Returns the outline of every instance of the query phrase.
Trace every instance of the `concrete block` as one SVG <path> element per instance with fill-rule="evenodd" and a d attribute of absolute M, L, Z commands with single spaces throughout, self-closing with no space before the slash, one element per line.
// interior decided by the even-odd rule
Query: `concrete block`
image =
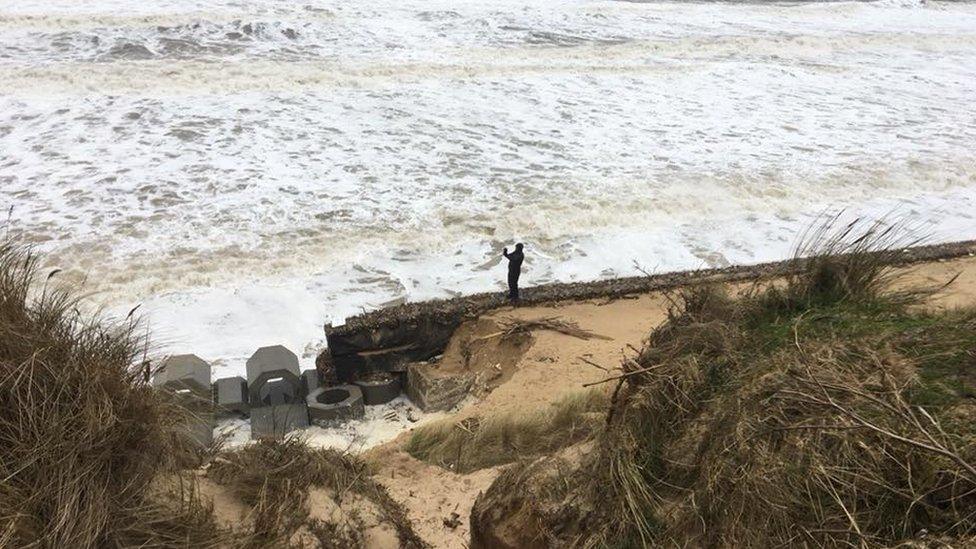
<path fill-rule="evenodd" d="M 185 425 L 187 434 L 190 440 L 202 448 L 209 448 L 213 442 L 213 433 L 215 426 L 215 419 L 213 413 L 207 412 L 199 413 L 188 419 Z"/>
<path fill-rule="evenodd" d="M 358 380 L 352 383 L 360 388 L 366 405 L 375 405 L 387 403 L 400 395 L 402 386 L 399 375 L 392 373 L 378 373 L 367 376 L 365 379 Z"/>
<path fill-rule="evenodd" d="M 251 439 L 258 439 L 267 438 L 280 439 L 288 432 L 307 427 L 309 423 L 308 410 L 304 401 L 300 402 L 253 408 L 251 412 Z"/>
<path fill-rule="evenodd" d="M 249 399 L 246 380 L 241 376 L 217 379 L 213 385 L 214 401 L 218 415 L 223 416 L 247 416 L 250 410 Z"/>
<path fill-rule="evenodd" d="M 406 392 L 411 401 L 425 412 L 449 410 L 462 401 L 468 394 L 472 386 L 474 379 L 472 375 L 463 373 L 447 373 L 438 371 L 435 365 L 424 363 L 411 363 L 407 371 L 407 377 Z"/>
<path fill-rule="evenodd" d="M 405 372 L 409 363 L 420 359 L 414 355 L 413 349 L 409 347 L 395 347 L 395 348 L 366 351 L 332 358 L 337 378 L 343 382 L 350 382 L 358 377 L 379 372 Z"/>
<path fill-rule="evenodd" d="M 321 387 L 309 394 L 306 400 L 308 405 L 310 419 L 313 424 L 325 425 L 338 421 L 360 418 L 365 414 L 363 396 L 361 390 L 356 385 L 342 385 L 331 387 Z"/>
<path fill-rule="evenodd" d="M 282 345 L 259 348 L 246 363 L 249 401 L 253 409 L 261 404 L 280 403 L 293 403 L 301 400 L 302 395 L 299 366 L 297 356 Z M 272 386 L 264 387 L 270 382 Z"/>
<path fill-rule="evenodd" d="M 296 390 L 296 386 L 292 381 L 285 378 L 274 378 L 267 381 L 261 385 L 258 391 L 259 400 L 254 403 L 254 407 L 288 404 L 304 401 L 300 382 Z"/>
<path fill-rule="evenodd" d="M 317 389 L 322 385 L 319 373 L 317 369 L 307 370 L 301 372 L 300 381 L 302 388 L 302 397 L 306 396 L 316 389 Z"/>
<path fill-rule="evenodd" d="M 196 395 L 207 399 L 211 393 L 210 379 L 211 375 L 211 368 L 208 363 L 195 355 L 187 354 L 171 356 L 165 360 L 153 379 L 153 385 L 158 388 L 177 393 L 191 392 Z"/>

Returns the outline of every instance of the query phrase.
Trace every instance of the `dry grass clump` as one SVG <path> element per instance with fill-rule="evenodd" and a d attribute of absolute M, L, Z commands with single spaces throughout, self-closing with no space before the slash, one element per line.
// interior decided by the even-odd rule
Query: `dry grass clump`
<path fill-rule="evenodd" d="M 532 503 L 537 528 L 552 546 L 695 546 L 722 547 L 785 546 L 884 546 L 931 536 L 952 540 L 973 539 L 976 527 L 976 309 L 944 314 L 911 306 L 932 290 L 893 291 L 889 249 L 895 236 L 887 227 L 854 223 L 834 233 L 822 229 L 805 249 L 826 253 L 802 260 L 806 270 L 784 281 L 732 296 L 717 287 L 688 288 L 675 295 L 667 322 L 652 333 L 638 358 L 625 362 L 615 389 L 608 429 L 596 439 L 600 451 L 583 465 L 572 493 L 554 496 L 573 502 L 572 517 Z M 512 485 L 507 493 L 519 493 L 525 487 Z M 515 471 L 506 482 L 519 482 Z"/>
<path fill-rule="evenodd" d="M 8 241 L 0 243 L 0 453 L 0 547 L 91 547 L 212 545 L 219 537 L 209 511 L 191 494 L 168 501 L 153 493 L 152 482 L 159 472 L 172 469 L 188 457 L 171 427 L 180 417 L 131 367 L 145 348 L 132 323 L 117 325 L 80 314 L 72 292 L 54 286 L 51 279 L 37 280 L 37 258 L 29 251 Z"/>
<path fill-rule="evenodd" d="M 590 390 L 571 394 L 544 408 L 526 413 L 510 413 L 482 418 L 472 417 L 459 421 L 447 419 L 417 428 L 406 445 L 406 451 L 416 458 L 458 472 L 463 473 L 547 454 L 590 437 L 602 426 L 608 396 L 601 390 Z"/>
<path fill-rule="evenodd" d="M 238 498 L 253 509 L 248 521 L 253 525 L 242 544 L 251 547 L 288 547 L 297 541 L 296 534 L 312 535 L 319 547 L 363 547 L 362 527 L 354 513 L 344 523 L 309 518 L 308 498 L 310 488 L 327 489 L 338 506 L 351 496 L 360 496 L 376 505 L 382 519 L 395 527 L 401 548 L 421 548 L 427 546 L 414 531 L 403 507 L 392 499 L 386 489 L 372 479 L 368 465 L 357 457 L 335 450 L 310 448 L 301 438 L 292 437 L 282 441 L 262 440 L 240 449 L 219 454 L 211 464 L 207 474 L 214 481 L 230 488 Z"/>
<path fill-rule="evenodd" d="M 976 532 L 976 482 L 972 390 L 964 376 L 975 368 L 976 334 L 970 333 L 976 311 L 947 316 L 913 310 L 909 306 L 929 290 L 893 292 L 890 264 L 895 232 L 890 228 L 854 223 L 835 233 L 818 230 L 813 244 L 820 243 L 804 272 L 776 285 L 733 298 L 712 287 L 691 288 L 677 297 L 666 324 L 652 334 L 638 360 L 624 369 L 651 369 L 628 378 L 606 455 L 610 482 L 619 497 L 618 512 L 628 518 L 624 527 L 603 528 L 602 536 L 622 536 L 643 543 L 672 543 L 715 546 L 774 544 L 827 546 L 876 545 L 912 538 L 924 532 L 966 537 Z"/>

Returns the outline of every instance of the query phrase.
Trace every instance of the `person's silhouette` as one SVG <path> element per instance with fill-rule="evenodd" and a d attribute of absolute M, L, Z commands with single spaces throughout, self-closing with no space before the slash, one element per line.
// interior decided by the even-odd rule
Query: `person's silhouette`
<path fill-rule="evenodd" d="M 513 301 L 519 301 L 518 279 L 520 275 L 522 263 L 524 259 L 523 247 L 523 243 L 518 243 L 514 252 L 509 253 L 506 247 L 503 251 L 503 256 L 509 260 L 508 273 L 509 299 Z"/>

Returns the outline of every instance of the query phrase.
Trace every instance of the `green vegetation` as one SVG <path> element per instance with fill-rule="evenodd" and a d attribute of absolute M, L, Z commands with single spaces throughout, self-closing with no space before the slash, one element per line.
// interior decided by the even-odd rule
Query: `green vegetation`
<path fill-rule="evenodd" d="M 603 425 L 607 403 L 606 393 L 597 389 L 568 395 L 545 408 L 525 413 L 510 413 L 484 418 L 472 417 L 459 421 L 448 419 L 417 428 L 405 448 L 415 458 L 455 471 L 463 473 L 547 454 L 590 437 Z"/>
<path fill-rule="evenodd" d="M 662 546 L 880 546 L 927 536 L 972 542 L 976 523 L 976 308 L 940 314 L 917 306 L 939 288 L 895 289 L 891 268 L 892 230 L 854 224 L 837 233 L 817 232 L 814 258 L 797 260 L 805 267 L 798 275 L 733 295 L 718 287 L 691 287 L 674 294 L 667 322 L 651 333 L 637 361 L 626 361 L 614 395 L 609 428 L 596 437 L 596 449 L 572 474 L 541 475 L 542 463 L 517 466 L 501 477 L 476 507 L 473 522 L 494 520 L 481 508 L 520 508 L 524 524 L 537 524 L 525 533 L 526 539 L 545 539 L 550 546 L 617 547 Z M 542 501 L 510 502 L 505 494 L 531 494 Z"/>

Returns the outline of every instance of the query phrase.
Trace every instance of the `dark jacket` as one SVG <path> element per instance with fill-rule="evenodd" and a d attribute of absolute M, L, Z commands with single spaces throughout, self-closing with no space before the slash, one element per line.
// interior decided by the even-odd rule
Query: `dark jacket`
<path fill-rule="evenodd" d="M 517 250 L 510 253 L 504 253 L 504 255 L 509 261 L 508 268 L 510 274 L 520 273 L 521 266 L 523 262 L 524 258 L 524 254 L 521 250 Z"/>

